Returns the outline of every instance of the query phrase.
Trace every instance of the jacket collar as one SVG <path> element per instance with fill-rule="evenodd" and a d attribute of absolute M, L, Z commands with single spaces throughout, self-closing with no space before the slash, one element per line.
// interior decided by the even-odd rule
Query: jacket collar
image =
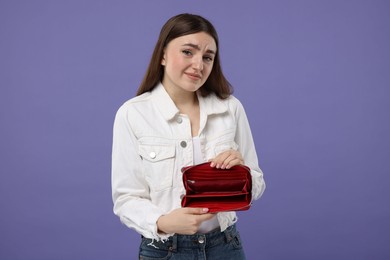
<path fill-rule="evenodd" d="M 153 89 L 151 94 L 154 102 L 164 118 L 164 119 L 168 121 L 174 118 L 180 112 L 161 83 L 160 83 Z M 214 94 L 210 94 L 210 95 L 206 97 L 202 97 L 199 92 L 197 92 L 200 108 L 201 113 L 205 113 L 207 115 L 218 114 L 223 113 L 227 111 L 227 105 L 218 98 Z"/>

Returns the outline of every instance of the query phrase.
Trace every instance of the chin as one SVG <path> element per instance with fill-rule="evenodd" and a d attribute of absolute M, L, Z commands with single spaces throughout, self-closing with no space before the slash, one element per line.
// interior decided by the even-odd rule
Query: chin
<path fill-rule="evenodd" d="M 192 83 L 194 84 L 186 84 L 182 86 L 184 86 L 183 89 L 187 90 L 185 91 L 195 92 L 199 89 L 200 89 L 202 85 L 195 83 L 196 84 Z"/>
<path fill-rule="evenodd" d="M 186 90 L 191 92 L 195 92 L 200 89 L 201 86 L 196 86 L 198 87 L 186 88 Z"/>

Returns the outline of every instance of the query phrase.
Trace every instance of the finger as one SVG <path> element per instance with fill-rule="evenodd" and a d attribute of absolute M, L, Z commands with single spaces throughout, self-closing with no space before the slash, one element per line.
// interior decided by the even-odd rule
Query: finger
<path fill-rule="evenodd" d="M 214 159 L 210 160 L 210 166 L 213 167 L 224 169 L 226 168 L 230 168 L 235 165 L 240 164 L 244 164 L 244 162 L 241 153 L 238 151 L 230 149 L 217 155 Z M 231 162 L 234 160 L 239 160 L 237 161 Z"/>
<path fill-rule="evenodd" d="M 226 165 L 225 169 L 226 168 L 227 169 L 231 169 L 233 167 L 237 165 L 241 165 L 244 164 L 243 160 L 237 158 L 232 160 Z"/>
<path fill-rule="evenodd" d="M 218 155 L 213 159 L 212 160 L 211 167 L 213 167 L 220 168 L 225 160 L 230 156 L 230 151 L 225 151 L 227 152 L 224 152 Z"/>
<path fill-rule="evenodd" d="M 237 158 L 236 154 L 230 153 L 228 157 L 226 157 L 224 161 L 222 161 L 221 165 L 221 169 L 225 169 L 229 164 L 229 163 Z"/>
<path fill-rule="evenodd" d="M 223 169 L 227 168 L 227 169 L 235 165 L 243 163 L 243 160 L 241 154 L 239 152 L 233 151 L 235 152 L 230 153 L 228 157 L 222 162 L 221 168 Z"/>
<path fill-rule="evenodd" d="M 184 212 L 188 214 L 201 215 L 206 213 L 210 210 L 207 208 L 182 208 L 186 211 Z"/>
<path fill-rule="evenodd" d="M 227 158 L 226 159 L 223 163 L 222 168 L 229 168 L 235 165 L 242 164 L 243 164 L 243 159 L 240 153 L 236 152 L 237 153 L 232 154 Z"/>

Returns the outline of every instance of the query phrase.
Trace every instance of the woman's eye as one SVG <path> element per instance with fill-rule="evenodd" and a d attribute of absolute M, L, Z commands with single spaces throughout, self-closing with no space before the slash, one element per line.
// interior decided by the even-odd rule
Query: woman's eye
<path fill-rule="evenodd" d="M 187 56 L 193 55 L 191 54 L 193 53 L 189 50 L 183 50 L 182 53 L 186 55 Z"/>
<path fill-rule="evenodd" d="M 207 56 L 203 57 L 204 60 L 208 62 L 214 61 L 213 60 L 213 58 L 209 56 Z"/>

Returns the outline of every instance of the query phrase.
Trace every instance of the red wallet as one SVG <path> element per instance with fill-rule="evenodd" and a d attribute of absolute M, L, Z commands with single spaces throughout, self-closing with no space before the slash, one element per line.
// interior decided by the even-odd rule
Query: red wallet
<path fill-rule="evenodd" d="M 252 181 L 249 167 L 242 165 L 238 165 L 228 169 L 218 169 L 210 166 L 210 162 L 182 168 L 183 178 L 183 182 L 186 192 L 181 201 L 182 207 L 208 208 L 210 213 L 225 211 L 231 211 L 248 210 L 251 205 L 251 199 Z"/>

